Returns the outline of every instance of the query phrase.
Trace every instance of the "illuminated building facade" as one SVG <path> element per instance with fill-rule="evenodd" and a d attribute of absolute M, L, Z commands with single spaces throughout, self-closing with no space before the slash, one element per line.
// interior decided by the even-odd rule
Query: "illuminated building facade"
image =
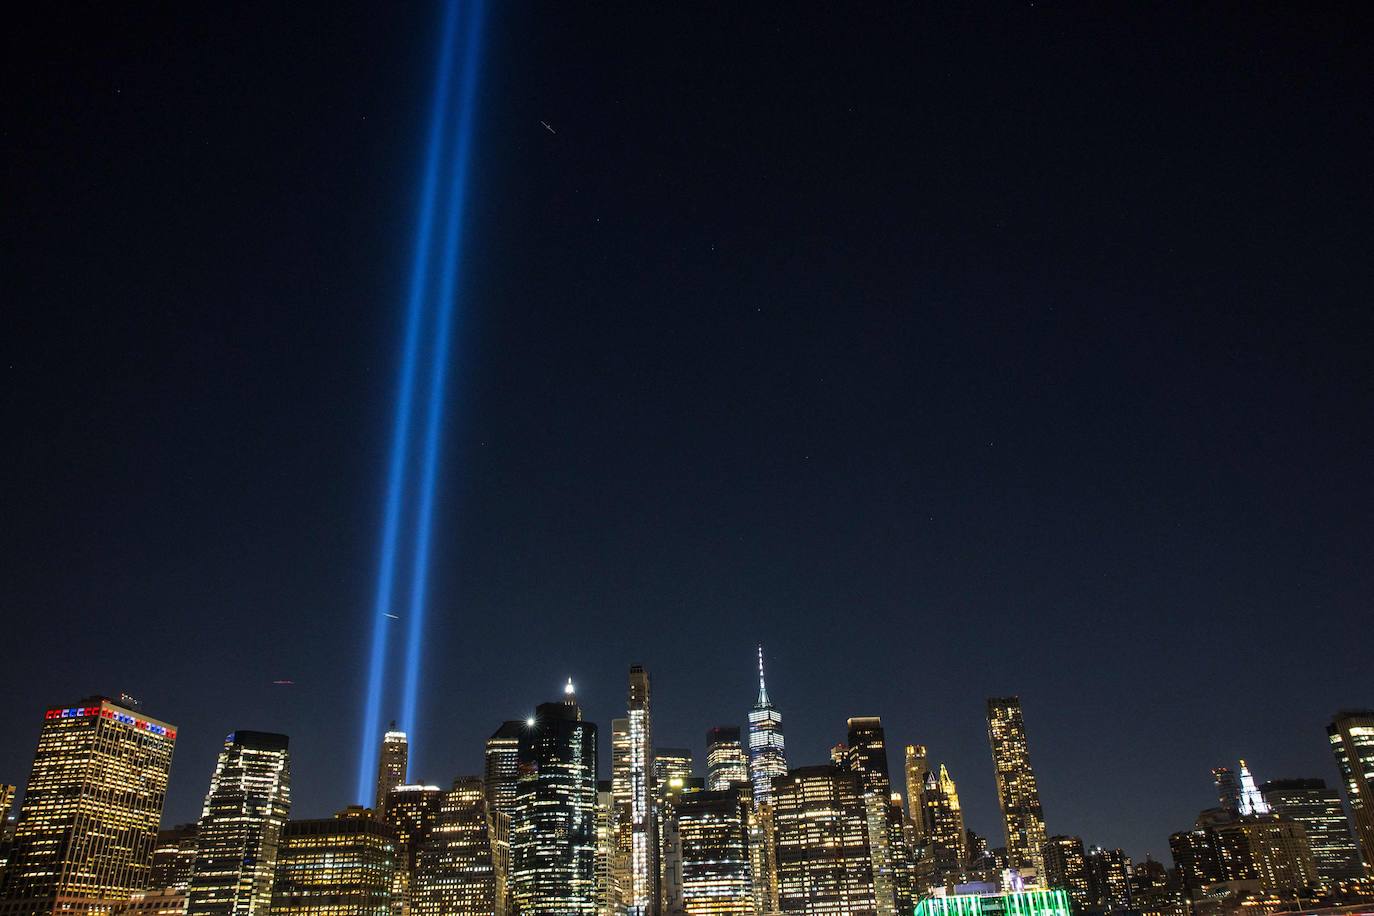
<path fill-rule="evenodd" d="M 1044 853 L 1046 871 L 1045 882 L 1048 888 L 1064 890 L 1079 909 L 1085 908 L 1091 903 L 1090 884 L 1084 847 L 1081 837 L 1060 835 L 1049 838 L 1045 844 Z"/>
<path fill-rule="evenodd" d="M 781 715 L 772 704 L 765 684 L 762 646 L 758 651 L 759 693 L 755 704 L 748 717 L 749 745 L 749 766 L 756 804 L 771 801 L 772 783 L 774 778 L 788 774 Z"/>
<path fill-rule="evenodd" d="M 173 889 L 183 894 L 187 892 L 196 854 L 197 824 L 190 823 L 159 831 L 153 854 L 148 885 L 148 889 Z"/>
<path fill-rule="evenodd" d="M 774 780 L 772 790 L 777 876 L 778 906 L 783 913 L 829 914 L 872 914 L 879 911 L 875 890 L 868 818 L 860 776 L 833 766 L 802 767 Z"/>
<path fill-rule="evenodd" d="M 330 818 L 290 821 L 283 830 L 277 856 L 276 874 L 270 913 L 274 916 L 389 916 L 392 905 L 392 884 L 398 857 L 394 833 L 389 826 L 378 821 L 371 810 L 355 805 Z"/>
<path fill-rule="evenodd" d="M 930 897 L 921 901 L 915 909 L 915 916 L 1071 916 L 1071 903 L 1067 894 L 1061 889 L 1025 891 L 1000 895 L 954 895 Z"/>
<path fill-rule="evenodd" d="M 613 736 L 613 789 L 622 819 L 620 828 L 628 873 L 624 882 L 626 910 L 629 916 L 644 916 L 657 910 L 658 892 L 658 846 L 654 810 L 655 794 L 649 676 L 642 665 L 632 665 L 629 674 L 627 717 L 618 721 Z"/>
<path fill-rule="evenodd" d="M 456 780 L 451 790 L 443 794 L 433 828 L 420 851 L 412 886 L 411 911 L 418 916 L 451 916 L 455 914 L 491 914 L 497 911 L 498 891 L 485 794 L 481 779 L 472 777 Z"/>
<path fill-rule="evenodd" d="M 693 778 L 693 754 L 688 748 L 654 748 L 652 755 L 653 782 L 657 793 L 661 796 L 669 783 L 674 780 L 686 781 Z"/>
<path fill-rule="evenodd" d="M 570 913 L 591 916 L 596 912 L 595 867 L 596 863 L 597 729 L 593 723 L 582 721 L 579 708 L 562 703 L 548 703 L 538 706 L 532 723 L 521 733 L 519 762 L 520 768 L 510 834 L 512 896 L 521 916 L 563 916 Z"/>
<path fill-rule="evenodd" d="M 390 730 L 385 733 L 379 754 L 374 807 L 374 812 L 382 812 L 387 802 L 388 794 L 393 788 L 406 784 L 408 768 L 408 741 L 406 733 L 396 729 L 393 721 Z"/>
<path fill-rule="evenodd" d="M 906 913 L 912 907 L 910 870 L 902 828 L 901 811 L 890 806 L 892 795 L 884 729 L 879 717 L 854 717 L 847 720 L 847 739 L 843 754 L 842 767 L 860 777 L 870 832 L 869 843 L 873 862 L 874 888 L 879 913 Z"/>
<path fill-rule="evenodd" d="M 1037 877 L 1044 875 L 1043 850 L 1046 837 L 1044 818 L 1035 775 L 1031 765 L 1025 726 L 1019 697 L 988 698 L 987 705 L 988 730 L 994 763 L 999 805 L 1003 816 L 1009 867 L 1017 870 L 1032 869 Z"/>
<path fill-rule="evenodd" d="M 1213 828 L 1223 859 L 1223 869 L 1227 868 L 1228 863 L 1236 863 L 1227 874 L 1227 880 L 1258 880 L 1263 893 L 1293 893 L 1310 894 L 1317 885 L 1316 868 L 1305 831 L 1301 825 L 1273 813 L 1241 817 Z"/>
<path fill-rule="evenodd" d="M 741 783 L 749 782 L 748 762 L 739 728 L 735 726 L 718 726 L 707 731 L 707 771 L 706 784 L 709 791 L 723 791 Z"/>
<path fill-rule="evenodd" d="M 260 916 L 270 910 L 280 837 L 288 820 L 291 802 L 288 739 L 286 735 L 242 730 L 229 734 L 221 750 L 198 825 L 197 851 L 188 893 L 189 916 Z"/>
<path fill-rule="evenodd" d="M 942 762 L 938 775 L 927 769 L 925 787 L 922 793 L 924 808 L 924 831 L 927 841 L 927 851 L 931 859 L 935 883 L 948 886 L 959 882 L 966 859 L 966 835 L 965 824 L 956 784 Z"/>
<path fill-rule="evenodd" d="M 1339 793 L 1320 779 L 1285 779 L 1267 781 L 1259 789 L 1273 813 L 1302 825 L 1311 851 L 1318 879 L 1327 883 L 1363 877 L 1358 848 L 1351 833 Z"/>
<path fill-rule="evenodd" d="M 671 880 L 676 889 L 669 908 L 693 916 L 743 916 L 754 913 L 752 875 L 749 843 L 748 804 L 737 787 L 720 791 L 701 791 L 682 794 L 674 799 L 669 817 L 674 835 L 675 863 Z"/>
<path fill-rule="evenodd" d="M 1130 880 L 1131 864 L 1129 858 L 1122 849 L 1107 849 L 1093 846 L 1086 855 L 1090 892 L 1093 906 L 1105 910 L 1120 910 L 1131 906 L 1131 891 Z"/>
<path fill-rule="evenodd" d="M 907 795 L 908 814 L 912 825 L 913 842 L 919 846 L 927 842 L 927 832 L 925 828 L 924 793 L 926 777 L 929 772 L 928 754 L 925 746 L 909 744 L 904 748 L 904 772 Z"/>
<path fill-rule="evenodd" d="M 1366 865 L 1374 870 L 1374 710 L 1341 711 L 1327 727 L 1329 741 L 1345 786 L 1347 797 L 1355 822 L 1357 834 Z"/>
<path fill-rule="evenodd" d="M 443 791 L 436 785 L 410 785 L 392 786 L 384 799 L 381 819 L 391 827 L 396 841 L 396 865 L 391 896 L 393 913 L 399 916 L 409 911 L 413 885 L 419 852 L 428 839 L 436 821 Z"/>
<path fill-rule="evenodd" d="M 514 807 L 519 769 L 519 749 L 521 736 L 527 725 L 526 721 L 505 721 L 486 742 L 484 758 L 484 774 L 483 781 L 489 810 L 510 813 Z"/>
<path fill-rule="evenodd" d="M 618 839 L 616 828 L 616 808 L 610 780 L 597 782 L 595 875 L 597 916 L 619 916 L 623 911 L 619 878 L 622 870 L 617 867 Z"/>
<path fill-rule="evenodd" d="M 1215 835 L 1206 827 L 1198 827 L 1190 831 L 1180 831 L 1170 836 L 1170 850 L 1177 871 L 1179 883 L 1189 897 L 1194 898 L 1201 894 L 1206 886 L 1226 880 L 1219 857 Z"/>
<path fill-rule="evenodd" d="M 147 887 L 176 737 L 176 728 L 103 697 L 91 697 L 73 706 L 46 709 L 27 787 L 15 827 L 13 845 L 0 892 L 0 912 L 7 916 L 38 914 L 105 914 Z"/>

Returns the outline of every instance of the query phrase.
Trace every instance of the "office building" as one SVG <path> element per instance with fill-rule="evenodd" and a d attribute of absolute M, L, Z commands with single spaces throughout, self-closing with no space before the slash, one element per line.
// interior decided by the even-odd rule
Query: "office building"
<path fill-rule="evenodd" d="M 396 730 L 396 722 L 391 722 L 391 728 L 384 735 L 379 755 L 374 806 L 374 811 L 380 813 L 385 807 L 389 791 L 407 783 L 408 763 L 408 739 L 406 733 Z"/>
<path fill-rule="evenodd" d="M 912 827 L 912 839 L 914 845 L 924 845 L 928 840 L 925 825 L 925 804 L 923 794 L 929 768 L 927 750 L 925 746 L 908 744 L 904 751 L 904 772 L 907 795 L 908 814 Z"/>
<path fill-rule="evenodd" d="M 354 805 L 331 818 L 288 821 L 280 836 L 270 916 L 389 916 L 392 906 L 393 874 L 397 863 L 395 836 L 390 826 L 377 820 L 372 810 Z"/>
<path fill-rule="evenodd" d="M 1046 872 L 1045 881 L 1047 888 L 1064 890 L 1080 910 L 1089 906 L 1091 899 L 1091 890 L 1083 842 L 1080 837 L 1060 835 L 1048 838 L 1044 851 Z"/>
<path fill-rule="evenodd" d="M 722 791 L 749 781 L 748 762 L 739 727 L 734 726 L 718 726 L 707 731 L 707 788 L 711 791 Z"/>
<path fill-rule="evenodd" d="M 1131 864 L 1129 858 L 1122 849 L 1106 849 L 1093 846 L 1087 853 L 1087 874 L 1093 907 L 1108 911 L 1127 909 L 1131 904 L 1131 889 L 1130 884 Z"/>
<path fill-rule="evenodd" d="M 1300 824 L 1272 813 L 1241 817 L 1213 827 L 1227 880 L 1257 880 L 1263 893 L 1311 895 L 1317 886 L 1316 868 L 1305 831 Z"/>
<path fill-rule="evenodd" d="M 613 793 L 620 811 L 621 843 L 628 872 L 623 881 L 626 909 L 629 916 L 645 916 L 658 910 L 658 845 L 654 807 L 656 796 L 653 762 L 652 725 L 650 710 L 650 685 L 648 673 L 640 664 L 630 667 L 627 717 L 613 725 Z"/>
<path fill-rule="evenodd" d="M 1176 867 L 1180 886 L 1191 900 L 1200 896 L 1206 887 L 1226 880 L 1219 853 L 1215 834 L 1206 826 L 1197 826 L 1193 830 L 1176 832 L 1170 836 L 1170 851 Z"/>
<path fill-rule="evenodd" d="M 884 729 L 879 717 L 853 717 L 847 720 L 847 739 L 843 754 L 843 768 L 860 776 L 869 823 L 871 856 L 873 860 L 874 888 L 879 913 L 908 913 L 914 904 L 911 895 L 911 863 L 907 855 L 901 809 L 892 807 L 892 793 Z"/>
<path fill-rule="evenodd" d="M 1043 813 L 1034 772 L 1031 764 L 1021 703 L 1018 697 L 989 698 L 987 702 L 988 731 L 994 762 L 998 799 L 1003 818 L 1009 867 L 1023 872 L 1029 868 L 1037 878 L 1044 874 L 1043 849 L 1046 837 Z"/>
<path fill-rule="evenodd" d="M 522 731 L 519 749 L 519 775 L 510 831 L 510 882 L 512 896 L 521 916 L 594 916 L 597 905 L 596 883 L 597 729 L 593 723 L 582 721 L 579 707 L 563 703 L 540 704 L 531 723 Z"/>
<path fill-rule="evenodd" d="M 392 829 L 396 844 L 396 858 L 391 895 L 393 913 L 402 916 L 410 910 L 411 894 L 420 850 L 428 840 L 437 818 L 443 791 L 436 785 L 405 784 L 392 787 L 385 796 L 380 817 Z"/>
<path fill-rule="evenodd" d="M 619 850 L 617 828 L 617 812 L 610 779 L 597 782 L 596 822 L 595 883 L 596 913 L 600 916 L 620 916 L 623 912 L 620 877 L 624 871 L 619 865 Z"/>
<path fill-rule="evenodd" d="M 1319 881 L 1330 883 L 1362 877 L 1364 872 L 1360 862 L 1358 847 L 1352 835 L 1338 791 L 1320 779 L 1283 779 L 1268 781 L 1259 787 L 1264 800 L 1275 814 L 1300 824 L 1304 829 Z"/>
<path fill-rule="evenodd" d="M 754 913 L 751 859 L 749 845 L 748 802 L 738 787 L 719 791 L 700 791 L 683 794 L 673 799 L 668 820 L 672 834 L 668 883 L 675 889 L 668 900 L 668 909 L 694 916 L 747 916 Z"/>
<path fill-rule="evenodd" d="M 1327 728 L 1328 738 L 1345 788 L 1349 805 L 1355 822 L 1356 832 L 1366 865 L 1374 870 L 1374 710 L 1340 711 Z"/>
<path fill-rule="evenodd" d="M 652 754 L 653 782 L 660 797 L 670 781 L 678 780 L 680 784 L 692 779 L 693 763 L 693 754 L 688 748 L 654 748 Z"/>
<path fill-rule="evenodd" d="M 514 806 L 518 773 L 519 745 L 521 736 L 527 726 L 525 721 L 511 720 L 503 723 L 487 741 L 485 749 L 483 782 L 489 810 L 510 813 Z"/>
<path fill-rule="evenodd" d="M 772 791 L 777 877 L 778 908 L 785 913 L 830 914 L 877 913 L 878 901 L 875 890 L 868 815 L 860 776 L 831 765 L 798 768 L 773 781 Z"/>
<path fill-rule="evenodd" d="M 457 779 L 451 789 L 441 796 L 434 824 L 420 850 L 411 888 L 411 912 L 417 916 L 459 916 L 463 914 L 494 914 L 498 909 L 498 887 L 486 798 L 482 781 L 475 777 Z"/>
<path fill-rule="evenodd" d="M 188 916 L 266 916 L 271 906 L 279 843 L 288 818 L 291 804 L 288 739 L 286 735 L 242 730 L 227 735 L 217 762 L 198 825 L 196 857 L 188 892 Z"/>
<path fill-rule="evenodd" d="M 104 697 L 91 697 L 75 705 L 46 709 L 34 760 L 14 832 L 13 843 L 0 894 L 0 912 L 6 916 L 105 914 L 147 887 L 176 737 L 176 728 Z"/>
<path fill-rule="evenodd" d="M 1240 807 L 1240 786 L 1235 773 L 1230 767 L 1219 766 L 1212 769 L 1212 774 L 1217 794 L 1219 806 L 1222 811 L 1238 815 Z"/>
<path fill-rule="evenodd" d="M 926 839 L 926 849 L 936 883 L 947 887 L 959 883 L 963 875 L 962 867 L 967 860 L 967 839 L 964 819 L 956 784 L 950 775 L 946 765 L 942 763 L 937 774 L 927 769 L 922 794 L 924 805 L 924 835 Z"/>
<path fill-rule="evenodd" d="M 749 746 L 749 767 L 755 803 L 767 803 L 771 800 L 772 780 L 788 773 L 781 715 L 772 704 L 766 688 L 762 647 L 758 646 L 759 693 L 755 705 L 748 716 Z"/>
<path fill-rule="evenodd" d="M 173 889 L 184 895 L 188 892 L 190 877 L 195 863 L 197 828 L 196 823 L 190 823 L 159 831 L 153 854 L 148 885 L 149 890 Z"/>

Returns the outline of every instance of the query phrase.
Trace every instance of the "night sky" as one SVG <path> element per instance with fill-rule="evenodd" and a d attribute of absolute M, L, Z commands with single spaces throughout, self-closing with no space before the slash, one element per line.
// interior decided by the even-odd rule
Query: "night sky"
<path fill-rule="evenodd" d="M 494 4 L 491 10 L 438 514 L 417 779 L 440 783 L 479 769 L 483 739 L 576 679 L 587 716 L 603 726 L 624 709 L 628 664 L 650 668 L 657 744 L 702 747 L 708 726 L 742 723 L 754 698 L 753 645 L 764 642 L 793 765 L 824 762 L 851 715 L 882 715 L 895 771 L 911 740 L 951 767 L 971 826 L 1001 844 L 982 704 L 989 694 L 1021 694 L 1049 830 L 1167 860 L 1167 837 L 1214 801 L 1208 769 L 1246 756 L 1258 778 L 1337 775 L 1322 729 L 1336 707 L 1370 705 L 1374 418 L 1374 41 L 1369 6 L 1033 4 L 877 5 Z M 352 801 L 383 484 L 437 17 L 430 4 L 28 4 L 4 29 L 3 369 L 0 782 L 25 782 L 44 706 L 124 690 L 180 729 L 166 823 L 197 817 L 222 735 L 237 727 L 291 735 L 296 815 L 321 816 Z"/>

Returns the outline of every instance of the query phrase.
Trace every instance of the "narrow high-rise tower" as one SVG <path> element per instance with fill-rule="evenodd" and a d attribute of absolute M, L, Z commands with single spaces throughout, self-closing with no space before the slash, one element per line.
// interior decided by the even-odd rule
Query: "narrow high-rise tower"
<path fill-rule="evenodd" d="M 290 773 L 287 735 L 241 730 L 226 736 L 198 824 L 197 853 L 190 880 L 187 916 L 264 916 L 270 909 L 279 844 L 290 812 Z"/>
<path fill-rule="evenodd" d="M 406 784 L 408 767 L 408 739 L 406 733 L 395 729 L 396 724 L 393 720 L 390 729 L 384 735 L 379 757 L 374 808 L 375 815 L 380 818 L 390 790 L 398 786 Z"/>
<path fill-rule="evenodd" d="M 772 780 L 776 777 L 786 775 L 788 771 L 785 752 L 785 746 L 781 715 L 771 703 L 765 684 L 762 645 L 758 649 L 759 691 L 757 701 L 748 717 L 749 729 L 749 765 L 756 803 L 768 803 L 772 797 Z"/>
<path fill-rule="evenodd" d="M 33 916 L 59 911 L 65 914 L 104 913 L 149 885 L 151 866 L 176 737 L 175 728 L 103 697 L 91 697 L 74 706 L 49 708 L 45 714 L 31 771 L 15 830 L 13 848 L 4 878 L 0 912 L 8 916 Z"/>
<path fill-rule="evenodd" d="M 1046 838 L 1044 819 L 1035 776 L 1031 765 L 1020 697 L 988 698 L 987 709 L 989 736 L 994 762 L 999 804 L 1003 815 L 1008 863 L 1012 869 L 1034 868 L 1036 882 L 1043 882 L 1045 875 L 1043 849 Z"/>
<path fill-rule="evenodd" d="M 629 877 L 625 902 L 629 916 L 645 916 L 656 911 L 658 898 L 657 840 L 653 807 L 655 796 L 649 675 L 642 665 L 632 665 L 630 669 L 624 753 L 619 785 L 615 791 L 628 824 L 628 861 Z"/>
<path fill-rule="evenodd" d="M 1329 741 L 1345 786 L 1348 800 L 1355 821 L 1358 837 L 1367 866 L 1374 867 L 1374 710 L 1340 711 L 1327 728 Z"/>

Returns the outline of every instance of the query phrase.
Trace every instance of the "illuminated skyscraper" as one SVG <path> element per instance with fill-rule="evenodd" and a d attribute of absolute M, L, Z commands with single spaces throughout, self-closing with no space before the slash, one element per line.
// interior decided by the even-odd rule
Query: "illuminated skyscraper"
<path fill-rule="evenodd" d="M 1090 893 L 1094 907 L 1106 910 L 1119 910 L 1128 908 L 1131 904 L 1130 881 L 1131 862 L 1122 849 L 1105 849 L 1093 846 L 1086 854 Z"/>
<path fill-rule="evenodd" d="M 628 873 L 623 883 L 627 913 L 631 916 L 645 916 L 657 909 L 658 891 L 657 837 L 654 810 L 655 797 L 649 676 L 641 665 L 632 665 L 630 669 L 627 717 L 613 724 L 613 793 L 620 811 L 620 830 Z"/>
<path fill-rule="evenodd" d="M 1366 865 L 1374 870 L 1374 710 L 1341 711 L 1328 726 L 1327 733 L 1346 791 Z"/>
<path fill-rule="evenodd" d="M 186 894 L 196 855 L 197 824 L 190 823 L 159 831 L 153 855 L 148 885 L 149 890 L 173 889 Z"/>
<path fill-rule="evenodd" d="M 452 789 L 444 793 L 440 802 L 436 821 L 419 854 L 411 891 L 411 912 L 417 916 L 456 916 L 460 914 L 491 914 L 497 911 L 497 883 L 484 790 L 480 779 L 469 777 L 456 780 Z"/>
<path fill-rule="evenodd" d="M 947 886 L 958 883 L 961 877 L 961 867 L 966 860 L 966 829 L 956 785 L 943 762 L 937 775 L 927 769 L 926 785 L 923 791 L 925 831 L 937 882 Z"/>
<path fill-rule="evenodd" d="M 241 730 L 226 736 L 198 823 L 197 852 L 188 895 L 188 916 L 265 916 L 271 905 L 278 849 L 291 804 L 288 740 L 286 735 Z"/>
<path fill-rule="evenodd" d="M 1358 878 L 1363 875 L 1358 848 L 1352 835 L 1338 791 L 1319 779 L 1270 780 L 1259 787 L 1264 799 L 1275 813 L 1302 825 L 1305 830 L 1319 880 L 1329 882 Z"/>
<path fill-rule="evenodd" d="M 395 729 L 395 722 L 391 722 L 391 730 L 385 732 L 379 756 L 374 809 L 379 814 L 385 807 L 388 794 L 392 789 L 407 783 L 408 761 L 408 741 L 406 733 Z"/>
<path fill-rule="evenodd" d="M 403 916 L 410 908 L 412 888 L 416 872 L 419 852 L 429 838 L 436 821 L 443 792 L 438 786 L 411 784 L 391 787 L 384 800 L 380 818 L 392 828 L 396 843 L 396 863 L 391 894 L 393 914 Z"/>
<path fill-rule="evenodd" d="M 667 819 L 672 825 L 677 853 L 674 879 L 680 890 L 674 903 L 688 916 L 721 916 L 754 914 L 748 822 L 748 805 L 737 788 L 720 791 L 702 791 L 683 794 L 674 799 Z"/>
<path fill-rule="evenodd" d="M 503 723 L 486 742 L 483 781 L 489 810 L 500 811 L 509 814 L 514 805 L 518 775 L 519 746 L 521 735 L 527 726 L 527 722 L 511 720 Z"/>
<path fill-rule="evenodd" d="M 1037 878 L 1044 875 L 1043 849 L 1046 837 L 1044 819 L 1035 775 L 1031 765 L 1021 704 L 1019 697 L 988 698 L 987 705 L 989 737 L 994 760 L 997 791 L 1006 834 L 1006 846 L 1009 866 L 1014 869 L 1033 869 Z"/>
<path fill-rule="evenodd" d="M 707 731 L 707 788 L 711 791 L 724 791 L 739 783 L 749 782 L 748 763 L 738 726 L 718 726 Z"/>
<path fill-rule="evenodd" d="M 923 795 L 926 777 L 929 770 L 927 750 L 924 745 L 908 745 L 904 749 L 904 771 L 907 795 L 908 814 L 913 826 L 914 841 L 921 846 L 928 841 L 925 825 L 924 800 Z"/>
<path fill-rule="evenodd" d="M 596 821 L 597 841 L 595 863 L 596 909 L 598 916 L 621 916 L 623 909 L 619 879 L 622 870 L 617 867 L 618 847 L 616 827 L 616 809 L 610 781 L 598 781 L 597 794 Z"/>
<path fill-rule="evenodd" d="M 788 774 L 781 714 L 772 705 L 765 685 L 762 647 L 758 646 L 759 693 L 755 706 L 748 716 L 749 728 L 749 765 L 756 803 L 766 803 L 771 800 L 772 779 Z"/>
<path fill-rule="evenodd" d="M 911 871 L 903 834 L 900 808 L 894 810 L 891 804 L 892 793 L 885 742 L 885 731 L 879 717 L 854 717 L 847 720 L 847 738 L 843 758 L 843 767 L 860 776 L 870 831 L 870 847 L 873 863 L 875 892 L 879 913 L 907 913 L 915 903 L 911 898 Z"/>
<path fill-rule="evenodd" d="M 390 827 L 378 821 L 370 809 L 354 805 L 331 818 L 289 821 L 281 834 L 270 916 L 388 916 L 392 905 L 391 890 L 396 862 L 395 837 Z"/>
<path fill-rule="evenodd" d="M 860 776 L 829 765 L 795 769 L 773 782 L 772 805 L 774 819 L 779 909 L 785 913 L 828 914 L 872 914 L 878 911 L 873 875 L 868 818 Z"/>
<path fill-rule="evenodd" d="M 1083 842 L 1078 836 L 1061 836 L 1050 837 L 1045 844 L 1044 854 L 1046 869 L 1045 883 L 1048 888 L 1065 890 L 1080 910 L 1087 907 L 1090 902 L 1090 884 Z"/>
<path fill-rule="evenodd" d="M 0 894 L 0 913 L 9 916 L 104 914 L 147 886 L 176 736 L 175 728 L 103 697 L 91 697 L 74 706 L 47 709 L 15 830 L 13 847 Z"/>
<path fill-rule="evenodd" d="M 1269 808 L 1258 788 L 1246 763 L 1242 758 L 1240 762 L 1239 783 L 1240 796 L 1239 801 L 1239 814 L 1244 815 L 1269 814 Z"/>
<path fill-rule="evenodd" d="M 684 781 L 691 779 L 693 772 L 693 756 L 690 749 L 661 747 L 653 749 L 652 764 L 654 785 L 660 795 L 670 781 L 676 779 Z"/>
<path fill-rule="evenodd" d="M 519 749 L 519 777 L 511 824 L 511 890 L 521 916 L 593 916 L 596 912 L 595 866 L 596 862 L 597 730 L 593 723 L 582 721 L 579 708 L 561 703 L 540 704 L 530 725 L 522 731 Z"/>

